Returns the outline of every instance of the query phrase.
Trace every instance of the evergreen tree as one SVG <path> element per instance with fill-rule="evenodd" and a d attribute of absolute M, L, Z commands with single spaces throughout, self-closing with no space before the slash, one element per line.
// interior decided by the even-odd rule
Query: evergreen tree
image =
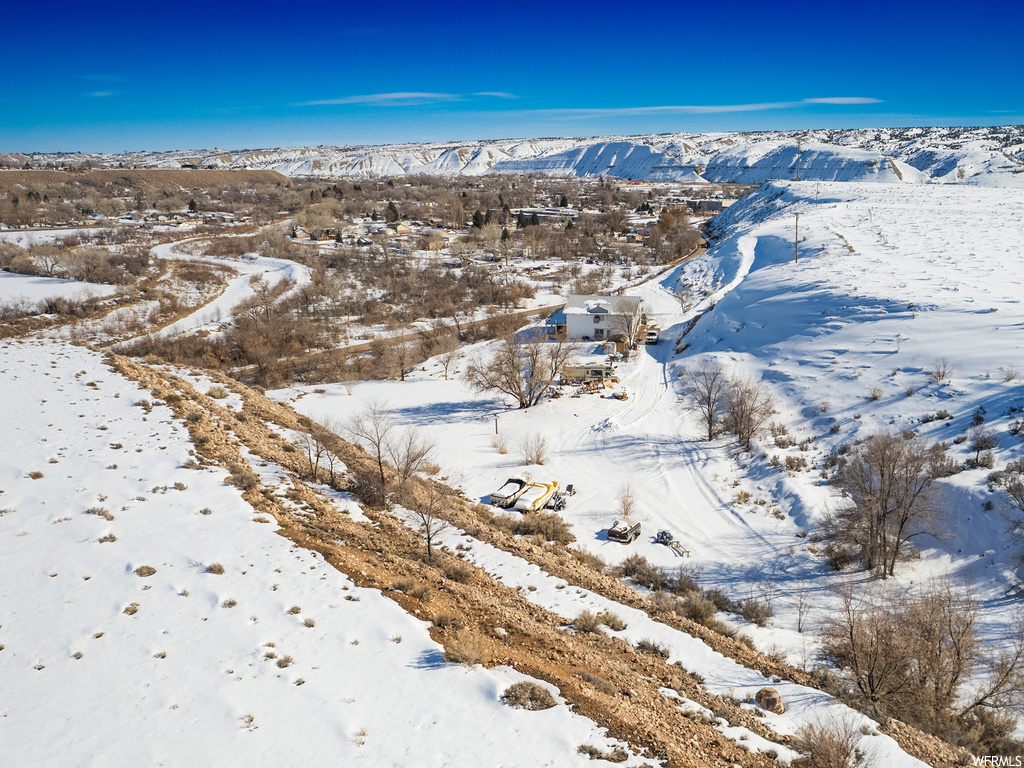
<path fill-rule="evenodd" d="M 390 201 L 385 212 L 385 219 L 389 224 L 397 221 L 400 219 L 400 215 L 394 201 Z"/>
<path fill-rule="evenodd" d="M 485 221 L 483 213 L 479 210 L 476 210 L 473 215 L 472 220 L 472 226 L 478 229 L 483 228 Z"/>
<path fill-rule="evenodd" d="M 568 202 L 567 198 L 565 194 L 562 194 L 559 204 L 559 207 L 563 207 L 563 208 L 568 206 Z"/>

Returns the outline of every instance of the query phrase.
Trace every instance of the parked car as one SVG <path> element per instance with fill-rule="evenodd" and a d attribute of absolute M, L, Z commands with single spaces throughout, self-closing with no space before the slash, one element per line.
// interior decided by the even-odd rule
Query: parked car
<path fill-rule="evenodd" d="M 660 335 L 658 329 L 649 329 L 646 333 L 645 342 L 647 345 L 658 344 L 660 340 Z"/>
<path fill-rule="evenodd" d="M 513 506 L 526 489 L 527 485 L 526 481 L 518 478 L 509 478 L 503 486 L 497 491 L 491 493 L 490 498 L 491 504 L 503 508 L 508 508 Z"/>
<path fill-rule="evenodd" d="M 617 520 L 608 530 L 607 536 L 609 540 L 613 540 L 628 544 L 638 538 L 641 532 L 641 527 L 640 523 L 632 523 Z"/>

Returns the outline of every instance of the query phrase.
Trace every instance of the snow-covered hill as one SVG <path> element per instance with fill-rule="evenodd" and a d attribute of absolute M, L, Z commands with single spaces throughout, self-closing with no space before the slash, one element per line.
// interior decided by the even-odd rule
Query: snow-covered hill
<path fill-rule="evenodd" d="M 1024 268 L 1019 236 L 1024 219 L 1024 192 L 956 186 L 788 182 L 766 185 L 715 219 L 718 243 L 705 255 L 637 289 L 667 342 L 641 349 L 634 360 L 620 367 L 626 402 L 589 395 L 548 400 L 528 410 L 505 410 L 502 403 L 469 391 L 461 381 L 448 381 L 430 364 L 404 382 L 360 383 L 354 397 L 341 396 L 342 387 L 305 388 L 298 409 L 343 418 L 370 400 L 387 401 L 401 420 L 429 427 L 444 466 L 458 469 L 468 496 L 483 499 L 507 478 L 525 474 L 576 485 L 565 513 L 581 546 L 614 563 L 636 552 L 669 569 L 689 564 L 703 571 L 703 583 L 745 597 L 766 583 L 773 585 L 775 618 L 767 629 L 745 625 L 761 647 L 778 646 L 798 665 L 815 657 L 814 634 L 799 631 L 800 601 L 812 595 L 804 626 L 813 626 L 838 605 L 831 589 L 862 572 L 832 572 L 807 536 L 842 500 L 819 473 L 825 456 L 840 445 L 885 430 L 915 430 L 930 442 L 943 441 L 958 464 L 973 455 L 967 433 L 979 407 L 998 442 L 995 467 L 1022 456 L 1024 444 L 1012 425 L 1024 407 Z M 991 647 L 1006 649 L 1021 604 L 1012 598 L 1018 548 L 1006 539 L 1005 500 L 986 486 L 987 469 L 967 469 L 937 483 L 948 515 L 943 533 L 916 539 L 922 558 L 899 567 L 894 584 L 911 591 L 940 577 L 971 588 L 983 611 L 979 630 Z M 793 445 L 778 446 L 766 431 L 739 461 L 731 436 L 708 443 L 690 412 L 679 374 L 706 356 L 717 360 L 732 374 L 751 376 L 770 390 Z M 628 548 L 607 540 L 605 531 L 617 513 L 616 492 L 627 482 L 634 489 L 644 534 Z M 543 466 L 524 466 L 515 446 L 534 434 L 547 438 L 550 454 Z M 669 528 L 692 553 L 685 559 L 654 541 L 655 530 Z M 674 353 L 673 346 L 698 314 L 685 351 Z M 953 373 L 939 382 L 930 374 L 942 357 Z M 800 263 L 793 263 L 796 212 L 800 213 Z M 509 451 L 495 449 L 495 415 Z M 927 418 L 948 410 L 950 418 Z"/>
<path fill-rule="evenodd" d="M 697 134 L 689 133 L 579 138 L 532 139 L 366 146 L 272 148 L 235 151 L 203 150 L 128 153 L 123 155 L 87 154 L 33 155 L 35 161 L 75 162 L 88 161 L 102 165 L 137 164 L 173 168 L 188 166 L 274 170 L 290 176 L 337 177 L 341 176 L 480 175 L 487 173 L 531 173 L 561 176 L 607 176 L 621 179 L 697 183 L 701 181 L 758 184 L 770 180 L 875 181 L 913 183 L 961 183 L 979 186 L 1024 186 L 1024 126 L 822 130 Z"/>

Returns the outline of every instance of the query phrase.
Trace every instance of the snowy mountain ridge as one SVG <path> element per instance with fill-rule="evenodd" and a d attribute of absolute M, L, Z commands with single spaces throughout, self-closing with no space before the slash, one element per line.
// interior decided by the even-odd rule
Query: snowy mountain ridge
<path fill-rule="evenodd" d="M 275 170 L 289 176 L 316 177 L 391 177 L 411 175 L 477 176 L 489 173 L 534 174 L 587 177 L 600 176 L 642 181 L 760 184 L 770 180 L 903 182 L 908 183 L 959 183 L 979 186 L 1024 187 L 1024 126 L 954 127 L 778 131 L 739 133 L 686 133 L 578 138 L 547 138 L 357 146 L 271 148 L 244 150 L 191 150 L 113 154 L 76 153 L 32 154 L 35 162 L 89 162 L 110 166 L 136 164 L 173 168 L 191 166 L 208 168 Z"/>

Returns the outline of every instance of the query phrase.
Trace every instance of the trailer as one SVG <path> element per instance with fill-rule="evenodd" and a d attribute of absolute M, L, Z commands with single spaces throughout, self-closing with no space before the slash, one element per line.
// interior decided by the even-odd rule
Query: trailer
<path fill-rule="evenodd" d="M 600 363 L 589 365 L 568 365 L 564 366 L 561 372 L 561 377 L 563 381 L 578 381 L 582 382 L 611 380 L 618 378 L 613 365 L 606 363 Z"/>
<path fill-rule="evenodd" d="M 527 486 L 527 481 L 517 478 L 509 478 L 503 486 L 497 491 L 490 493 L 490 501 L 492 505 L 504 508 L 508 508 L 513 506 L 525 490 Z"/>
<path fill-rule="evenodd" d="M 550 482 L 533 482 L 528 484 L 515 502 L 515 509 L 522 512 L 535 512 L 544 508 L 557 491 L 558 485 L 557 481 Z"/>

